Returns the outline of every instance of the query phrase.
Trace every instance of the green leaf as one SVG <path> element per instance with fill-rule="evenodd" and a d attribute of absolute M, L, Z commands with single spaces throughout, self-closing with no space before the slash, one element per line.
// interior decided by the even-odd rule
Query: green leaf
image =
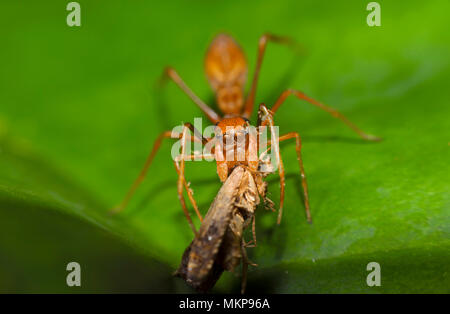
<path fill-rule="evenodd" d="M 271 106 L 283 90 L 294 87 L 342 112 L 365 131 L 383 137 L 380 143 L 365 143 L 341 123 L 319 109 L 290 97 L 274 117 L 282 133 L 297 131 L 302 135 L 304 163 L 309 186 L 313 225 L 306 223 L 294 142 L 281 145 L 287 176 L 283 222 L 277 227 L 275 213 L 257 208 L 257 247 L 248 249 L 251 260 L 260 265 L 249 272 L 249 292 L 291 293 L 358 292 L 371 293 L 416 292 L 449 292 L 450 212 L 449 156 L 449 99 L 448 95 L 450 39 L 447 29 L 449 1 L 395 3 L 381 2 L 381 28 L 366 25 L 366 1 L 353 1 L 324 3 L 291 1 L 162 2 L 158 3 L 116 1 L 101 5 L 81 0 L 82 27 L 67 27 L 65 5 L 42 0 L 38 3 L 1 3 L 2 19 L 9 27 L 0 29 L 3 45 L 0 51 L 2 99 L 0 105 L 0 278 L 0 291 L 51 292 L 76 292 L 65 286 L 66 263 L 78 259 L 90 274 L 79 291 L 91 292 L 114 291 L 187 291 L 182 281 L 170 278 L 192 236 L 176 195 L 176 173 L 170 156 L 171 142 L 163 143 L 146 178 L 126 211 L 114 217 L 107 213 L 122 198 L 140 170 L 158 133 L 202 116 L 200 111 L 173 83 L 162 89 L 155 86 L 165 65 L 172 65 L 201 99 L 213 104 L 214 98 L 203 73 L 203 56 L 214 34 L 225 30 L 238 40 L 248 56 L 249 74 L 253 74 L 259 36 L 266 31 L 293 37 L 305 47 L 306 54 L 299 56 L 283 46 L 268 44 L 256 99 Z M 188 162 L 185 172 L 203 214 L 221 186 L 213 162 Z M 381 266 L 381 287 L 367 287 L 367 263 L 378 262 Z M 216 292 L 238 292 L 239 278 L 227 273 L 216 288 Z M 278 175 L 268 176 L 270 197 L 279 204 Z"/>

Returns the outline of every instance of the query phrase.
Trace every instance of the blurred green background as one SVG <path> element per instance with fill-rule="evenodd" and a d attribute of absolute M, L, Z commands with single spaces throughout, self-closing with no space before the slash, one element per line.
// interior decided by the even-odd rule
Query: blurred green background
<path fill-rule="evenodd" d="M 381 143 L 365 143 L 341 124 L 316 108 L 290 97 L 274 118 L 282 133 L 298 130 L 302 136 L 305 168 L 308 178 L 313 224 L 306 224 L 300 187 L 294 142 L 281 145 L 287 174 L 286 198 L 282 225 L 276 226 L 276 214 L 258 208 L 257 217 L 258 247 L 249 249 L 250 258 L 260 266 L 250 269 L 248 292 L 287 293 L 346 293 L 449 292 L 450 233 L 449 130 L 450 34 L 448 30 L 449 1 L 381 1 L 381 27 L 367 27 L 366 1 L 80 1 L 82 27 L 66 26 L 66 1 L 2 1 L 0 5 L 0 292 L 191 292 L 182 281 L 171 276 L 192 236 L 176 197 L 176 175 L 170 156 L 170 143 L 164 143 L 147 178 L 124 213 L 111 218 L 106 212 L 119 202 L 139 171 L 158 133 L 203 115 L 173 83 L 164 88 L 154 87 L 165 65 L 172 65 L 200 97 L 209 103 L 215 102 L 203 72 L 203 57 L 212 38 L 221 30 L 233 35 L 247 53 L 251 76 L 254 67 L 259 36 L 268 31 L 293 37 L 308 50 L 300 57 L 285 47 L 269 44 L 262 69 L 256 101 L 271 104 L 285 88 L 296 88 L 341 111 L 365 131 L 385 138 Z M 213 162 L 188 163 L 186 173 L 203 214 L 220 187 Z M 81 264 L 82 287 L 66 287 L 66 264 L 73 260 Z M 381 287 L 366 286 L 366 265 L 373 260 L 381 265 Z M 214 292 L 239 292 L 239 269 L 236 275 L 224 274 Z M 268 177 L 270 197 L 278 204 L 280 192 L 276 174 Z"/>

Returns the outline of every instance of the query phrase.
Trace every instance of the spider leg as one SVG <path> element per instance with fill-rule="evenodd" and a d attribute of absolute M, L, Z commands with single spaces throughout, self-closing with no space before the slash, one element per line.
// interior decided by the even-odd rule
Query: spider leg
<path fill-rule="evenodd" d="M 296 96 L 299 100 L 304 100 L 313 105 L 318 107 L 344 123 L 349 127 L 363 139 L 369 141 L 380 141 L 381 138 L 368 134 L 359 129 L 356 125 L 346 118 L 346 117 L 336 110 L 319 102 L 316 100 L 307 96 L 307 95 L 300 91 L 291 89 L 288 89 L 281 94 L 271 109 L 272 115 L 274 115 L 279 108 L 285 101 L 288 96 L 292 95 Z"/>
<path fill-rule="evenodd" d="M 246 118 L 250 118 L 253 110 L 255 99 L 256 92 L 259 76 L 260 70 L 262 63 L 266 47 L 268 42 L 270 41 L 275 43 L 287 45 L 293 47 L 299 46 L 293 39 L 288 37 L 278 36 L 270 33 L 266 33 L 260 37 L 258 47 L 258 54 L 257 61 L 253 78 L 250 90 L 247 97 L 244 107 L 243 116 Z"/>
<path fill-rule="evenodd" d="M 210 107 L 199 98 L 186 84 L 178 74 L 172 67 L 167 67 L 164 72 L 162 79 L 167 77 L 171 79 L 184 93 L 188 95 L 188 96 L 205 114 L 212 123 L 216 123 L 220 121 L 221 117 Z"/>

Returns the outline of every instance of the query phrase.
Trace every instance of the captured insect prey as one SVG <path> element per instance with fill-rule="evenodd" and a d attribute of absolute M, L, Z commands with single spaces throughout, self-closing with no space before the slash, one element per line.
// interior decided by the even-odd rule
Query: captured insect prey
<path fill-rule="evenodd" d="M 187 283 L 200 292 L 207 292 L 212 288 L 224 270 L 232 272 L 242 260 L 242 285 L 241 292 L 245 292 L 247 265 L 252 264 L 248 260 L 246 252 L 246 244 L 243 238 L 243 232 L 250 225 L 254 218 L 254 212 L 260 201 L 257 185 L 251 173 L 244 167 L 238 166 L 233 171 L 219 191 L 202 223 L 197 235 L 185 251 L 182 258 L 181 265 L 174 274 L 184 279 Z"/>

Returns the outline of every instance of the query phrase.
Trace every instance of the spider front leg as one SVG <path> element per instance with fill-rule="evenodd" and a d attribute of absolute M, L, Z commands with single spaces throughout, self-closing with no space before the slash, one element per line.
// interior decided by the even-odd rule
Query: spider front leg
<path fill-rule="evenodd" d="M 281 156 L 279 148 L 279 140 L 277 135 L 275 131 L 275 126 L 273 120 L 272 114 L 267 108 L 264 104 L 261 104 L 259 110 L 259 115 L 258 122 L 260 130 L 264 129 L 268 124 L 270 129 L 271 135 L 271 143 L 270 147 L 275 155 L 278 166 L 279 175 L 280 179 L 280 205 L 278 215 L 277 224 L 280 224 L 281 220 L 284 202 L 285 190 L 285 176 L 284 167 Z"/>
<path fill-rule="evenodd" d="M 186 191 L 189 199 L 194 208 L 195 211 L 198 217 L 201 222 L 203 221 L 203 217 L 199 211 L 197 204 L 193 196 L 193 192 L 189 185 L 185 179 L 183 173 L 183 184 Z M 210 154 L 201 154 L 199 155 L 188 155 L 184 157 L 184 160 L 192 160 L 195 158 L 213 158 L 214 156 Z M 175 168 L 179 177 L 181 174 L 180 169 L 180 165 L 179 163 L 182 157 L 180 154 L 179 158 L 174 161 Z"/>
<path fill-rule="evenodd" d="M 179 176 L 178 177 L 177 187 L 178 197 L 186 217 L 195 235 L 197 235 L 197 232 L 190 217 L 189 212 L 187 209 L 186 203 L 183 196 L 183 187 L 185 187 L 189 198 L 201 222 L 203 220 L 201 214 L 199 213 L 197 205 L 192 194 L 192 190 L 188 186 L 186 182 L 184 173 L 186 157 L 190 157 L 185 155 L 185 148 L 187 143 L 188 135 L 188 131 L 191 130 L 197 140 L 200 136 L 203 144 L 207 144 L 212 139 L 208 139 L 204 138 L 201 134 L 193 125 L 189 123 L 185 123 L 183 129 L 181 139 L 181 151 L 180 153 L 181 159 L 178 164 L 175 160 L 175 165 Z M 202 159 L 205 155 L 201 155 Z"/>
<path fill-rule="evenodd" d="M 193 196 L 193 192 L 189 185 L 186 181 L 187 180 L 183 179 L 183 184 L 186 191 L 188 195 L 188 197 L 198 217 L 201 222 L 203 221 L 203 218 L 200 212 L 199 211 L 198 206 Z M 180 167 L 177 161 L 174 161 L 175 168 L 179 177 L 180 177 L 181 173 L 180 171 Z"/>

